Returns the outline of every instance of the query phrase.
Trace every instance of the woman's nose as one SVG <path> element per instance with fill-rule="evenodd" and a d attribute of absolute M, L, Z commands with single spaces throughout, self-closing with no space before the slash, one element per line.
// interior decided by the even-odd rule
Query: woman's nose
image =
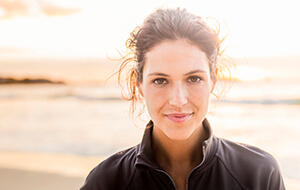
<path fill-rule="evenodd" d="M 181 85 L 183 84 L 177 84 L 173 86 L 170 94 L 169 104 L 176 107 L 180 107 L 184 106 L 187 102 L 187 94 L 186 89 Z"/>

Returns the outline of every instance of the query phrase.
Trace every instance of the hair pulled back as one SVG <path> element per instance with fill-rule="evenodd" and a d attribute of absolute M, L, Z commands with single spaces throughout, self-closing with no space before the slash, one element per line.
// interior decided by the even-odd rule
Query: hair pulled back
<path fill-rule="evenodd" d="M 133 114 L 136 108 L 136 103 L 142 101 L 142 96 L 138 93 L 136 83 L 143 83 L 143 70 L 145 63 L 145 56 L 153 47 L 167 40 L 175 40 L 184 39 L 192 45 L 194 45 L 204 52 L 209 62 L 210 73 L 212 80 L 216 80 L 215 72 L 214 72 L 217 67 L 217 59 L 222 53 L 220 50 L 221 41 L 218 36 L 218 32 L 209 27 L 202 18 L 189 12 L 184 9 L 177 8 L 177 9 L 168 9 L 158 9 L 147 17 L 144 21 L 142 25 L 137 27 L 131 32 L 130 36 L 126 42 L 127 53 L 122 58 L 122 62 L 118 72 L 118 76 L 119 84 L 121 84 L 121 74 L 126 66 L 128 66 L 131 61 L 132 64 L 126 79 L 127 83 L 127 94 L 122 96 L 127 100 L 132 101 L 131 110 Z"/>

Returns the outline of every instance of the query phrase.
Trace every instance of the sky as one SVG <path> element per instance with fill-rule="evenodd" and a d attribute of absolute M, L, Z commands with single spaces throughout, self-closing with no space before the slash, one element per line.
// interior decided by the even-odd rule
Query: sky
<path fill-rule="evenodd" d="M 17 56 L 48 56 L 81 57 L 100 57 L 117 55 L 117 50 L 124 51 L 126 40 L 131 32 L 136 26 L 141 25 L 145 17 L 159 7 L 182 7 L 204 18 L 213 17 L 221 23 L 221 35 L 229 34 L 224 45 L 227 49 L 227 55 L 235 57 L 252 57 L 300 55 L 300 28 L 299 24 L 300 14 L 297 1 L 293 0 L 254 0 L 250 1 L 232 0 L 193 0 L 153 0 L 149 1 L 135 0 L 111 0 L 107 1 L 97 0 L 0 0 L 0 56 L 10 55 Z"/>

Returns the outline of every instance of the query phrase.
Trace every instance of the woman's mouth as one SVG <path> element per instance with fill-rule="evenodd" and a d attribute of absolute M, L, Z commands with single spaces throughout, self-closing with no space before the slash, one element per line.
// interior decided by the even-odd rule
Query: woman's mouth
<path fill-rule="evenodd" d="M 182 113 L 174 113 L 170 114 L 166 114 L 166 117 L 170 120 L 176 123 L 182 123 L 189 119 L 190 118 L 192 114 Z"/>

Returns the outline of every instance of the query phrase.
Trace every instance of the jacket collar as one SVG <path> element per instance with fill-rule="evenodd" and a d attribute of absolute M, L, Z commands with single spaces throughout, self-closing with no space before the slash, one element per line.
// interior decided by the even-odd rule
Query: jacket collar
<path fill-rule="evenodd" d="M 144 134 L 143 138 L 141 142 L 137 147 L 137 154 L 136 158 L 135 167 L 139 169 L 157 169 L 161 168 L 159 166 L 155 161 L 151 146 L 151 139 L 153 127 L 153 123 L 151 120 L 147 125 Z M 215 138 L 212 133 L 212 129 L 206 117 L 203 121 L 203 126 L 205 130 L 208 134 L 209 135 L 208 139 L 204 141 L 202 147 L 198 147 L 203 149 L 203 159 L 201 163 L 197 168 L 203 166 L 204 166 L 208 163 L 209 163 L 215 153 L 216 149 L 216 147 Z"/>

